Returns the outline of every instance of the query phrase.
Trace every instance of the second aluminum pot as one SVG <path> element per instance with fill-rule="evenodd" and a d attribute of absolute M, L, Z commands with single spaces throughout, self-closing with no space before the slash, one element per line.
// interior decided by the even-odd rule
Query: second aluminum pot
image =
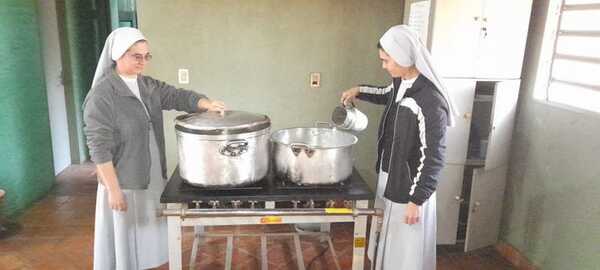
<path fill-rule="evenodd" d="M 353 168 L 353 162 L 352 147 L 358 141 L 357 137 L 349 133 L 330 128 L 291 128 L 277 131 L 271 135 L 271 140 L 273 144 L 273 159 L 275 172 L 278 177 L 292 182 L 298 184 L 333 184 L 345 180 L 351 176 Z"/>
<path fill-rule="evenodd" d="M 195 113 L 177 117 L 175 126 L 177 138 L 179 159 L 179 173 L 188 184 L 199 186 L 238 186 L 252 183 L 260 180 L 267 175 L 269 167 L 269 141 L 270 119 L 264 115 L 238 111 L 226 111 L 224 115 L 215 112 Z"/>

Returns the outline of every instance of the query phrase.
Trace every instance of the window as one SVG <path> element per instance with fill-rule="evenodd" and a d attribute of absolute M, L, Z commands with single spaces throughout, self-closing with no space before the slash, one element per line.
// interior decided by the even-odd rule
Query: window
<path fill-rule="evenodd" d="M 595 112 L 600 113 L 600 0 L 551 0 L 547 18 L 536 84 L 535 97 L 550 102 Z"/>

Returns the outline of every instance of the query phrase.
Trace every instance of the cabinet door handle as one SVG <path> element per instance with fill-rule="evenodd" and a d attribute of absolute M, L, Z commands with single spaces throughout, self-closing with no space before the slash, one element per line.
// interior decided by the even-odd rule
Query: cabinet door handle
<path fill-rule="evenodd" d="M 455 199 L 460 203 L 464 202 L 464 199 L 459 196 L 455 196 Z"/>
<path fill-rule="evenodd" d="M 474 16 L 473 18 L 476 22 L 477 20 L 478 22 L 479 18 L 478 16 Z"/>

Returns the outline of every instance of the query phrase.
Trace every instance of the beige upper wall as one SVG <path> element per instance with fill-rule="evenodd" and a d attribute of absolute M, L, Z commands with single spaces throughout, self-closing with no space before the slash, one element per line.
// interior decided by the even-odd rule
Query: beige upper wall
<path fill-rule="evenodd" d="M 138 2 L 138 16 L 140 28 L 148 39 L 154 57 L 146 73 L 171 84 L 204 93 L 210 97 L 225 101 L 229 108 L 265 114 L 272 119 L 272 130 L 301 126 L 312 126 L 315 121 L 329 121 L 331 111 L 338 104 L 341 91 L 357 84 L 364 83 L 387 85 L 391 79 L 380 67 L 376 46 L 379 37 L 392 25 L 402 23 L 403 0 L 352 1 L 328 0 L 288 0 L 208 1 L 186 0 L 168 1 L 146 0 Z M 368 114 L 370 122 L 368 130 L 359 135 L 359 143 L 356 149 L 356 165 L 373 187 L 375 178 L 374 172 L 376 131 L 382 108 L 361 102 L 358 107 Z M 168 166 L 170 172 L 177 163 L 176 142 L 172 119 L 179 113 L 167 112 L 165 118 Z M 190 85 L 177 85 L 177 68 L 186 68 L 190 70 Z M 309 72 L 321 72 L 321 88 L 313 89 L 309 87 Z"/>

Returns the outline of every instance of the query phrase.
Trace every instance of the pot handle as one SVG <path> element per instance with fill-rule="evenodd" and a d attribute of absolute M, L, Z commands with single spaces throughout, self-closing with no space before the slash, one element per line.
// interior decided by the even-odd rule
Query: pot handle
<path fill-rule="evenodd" d="M 333 128 L 333 125 L 331 123 L 323 121 L 316 121 L 314 124 L 315 128 L 318 128 L 322 126 L 326 126 L 328 128 Z"/>
<path fill-rule="evenodd" d="M 308 145 L 303 143 L 293 143 L 289 145 L 292 151 L 295 156 L 299 156 L 299 154 L 303 151 L 304 151 L 308 158 L 312 157 L 315 152 L 315 150 Z"/>
<path fill-rule="evenodd" d="M 234 140 L 228 141 L 225 145 L 225 146 L 220 149 L 220 153 L 223 155 L 233 157 L 239 156 L 248 151 L 248 143 L 246 140 L 240 139 L 242 140 Z"/>

